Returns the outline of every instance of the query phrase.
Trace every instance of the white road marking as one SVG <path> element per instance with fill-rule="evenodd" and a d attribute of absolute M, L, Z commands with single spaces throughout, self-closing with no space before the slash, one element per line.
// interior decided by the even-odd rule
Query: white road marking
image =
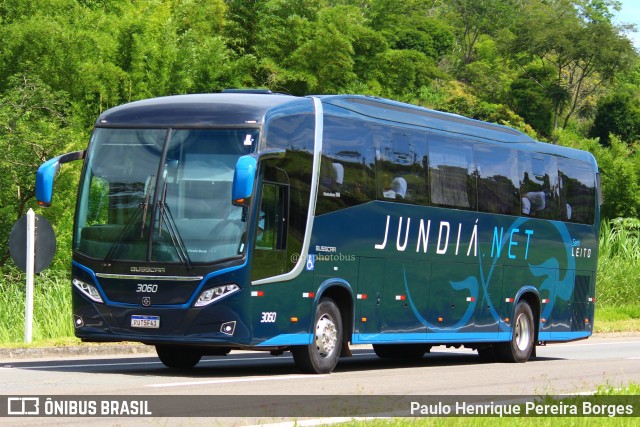
<path fill-rule="evenodd" d="M 555 343 L 552 341 L 548 341 L 548 345 L 540 347 L 539 348 L 551 347 L 552 348 L 574 347 L 589 346 L 608 346 L 612 344 L 639 344 L 640 341 L 635 341 L 623 342 L 617 341 L 609 343 L 610 342 L 605 342 L 599 341 L 601 342 L 579 343 Z"/>
<path fill-rule="evenodd" d="M 106 363 L 76 364 L 44 365 L 18 366 L 12 365 L 8 367 L 0 367 L 0 369 L 31 369 L 35 370 L 40 369 L 67 368 L 105 367 L 114 366 L 150 365 L 154 364 L 161 365 L 163 364 L 159 361 L 147 361 L 143 362 L 128 362 Z M 199 366 L 206 363 L 232 362 L 243 361 L 276 360 L 278 357 L 282 359 L 292 359 L 291 356 L 271 356 L 267 357 L 258 357 L 236 358 L 204 359 L 199 362 Z M 361 356 L 370 356 L 376 353 L 359 353 L 353 355 L 354 357 Z M 12 363 L 21 363 L 19 360 Z"/>
<path fill-rule="evenodd" d="M 79 364 L 47 365 L 21 366 L 12 366 L 11 369 L 41 369 L 64 368 L 93 367 L 121 366 L 136 365 L 146 365 L 155 364 L 162 365 L 161 361 L 147 361 L 145 362 L 130 362 L 108 363 Z M 205 363 L 242 361 L 265 360 L 274 360 L 274 357 L 261 357 L 259 358 L 236 358 L 214 359 L 205 359 L 198 363 L 202 364 Z M 17 364 L 21 362 L 13 362 Z"/>
<path fill-rule="evenodd" d="M 13 366 L 12 369 L 21 369 L 34 370 L 41 369 L 64 368 L 94 367 L 120 366 L 133 365 L 141 365 L 158 364 L 162 363 L 158 361 L 159 362 L 135 362 L 113 363 L 105 363 L 83 364 L 57 365 L 47 365 L 25 366 Z"/>
<path fill-rule="evenodd" d="M 285 375 L 283 376 L 261 377 L 238 378 L 217 380 L 208 380 L 184 382 L 151 384 L 147 384 L 146 387 L 162 388 L 169 387 L 194 386 L 203 385 L 237 383 L 246 382 L 269 381 L 294 380 L 295 379 L 315 379 L 324 377 L 328 375 Z"/>
<path fill-rule="evenodd" d="M 5 363 L 5 366 L 0 366 L 0 369 L 25 369 L 29 370 L 48 369 L 81 368 L 106 367 L 117 367 L 141 365 L 162 365 L 161 361 L 129 362 L 103 363 L 84 363 L 72 364 L 17 366 L 14 364 L 19 364 L 23 362 L 17 360 Z M 213 363 L 247 361 L 245 362 L 268 360 L 275 360 L 278 358 L 271 355 L 267 357 L 227 358 L 205 359 L 200 362 L 200 365 Z M 593 342 L 589 343 L 567 343 L 555 344 L 538 348 L 542 351 L 550 349 L 559 350 L 566 347 L 599 346 L 607 346 L 611 344 L 607 342 Z M 353 357 L 371 356 L 376 353 L 371 352 L 353 353 Z M 626 341 L 624 342 L 615 342 L 615 344 L 638 344 L 640 341 Z M 628 360 L 639 360 L 640 356 L 636 356 L 625 358 Z M 281 359 L 291 359 L 291 356 L 280 356 Z M 432 354 L 437 355 L 437 351 Z"/>

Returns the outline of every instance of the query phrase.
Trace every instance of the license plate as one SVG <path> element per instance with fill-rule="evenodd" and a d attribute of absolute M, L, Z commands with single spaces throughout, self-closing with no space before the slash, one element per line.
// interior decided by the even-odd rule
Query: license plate
<path fill-rule="evenodd" d="M 131 327 L 142 328 L 160 328 L 160 316 L 135 315 L 131 315 Z"/>

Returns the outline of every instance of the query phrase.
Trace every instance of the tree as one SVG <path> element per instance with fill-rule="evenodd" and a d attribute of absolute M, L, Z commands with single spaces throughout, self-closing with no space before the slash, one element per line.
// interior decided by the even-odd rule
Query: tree
<path fill-rule="evenodd" d="M 462 58 L 462 70 L 474 60 L 474 50 L 477 42 L 482 34 L 493 35 L 498 31 L 510 28 L 513 24 L 518 10 L 515 0 L 451 0 L 448 4 L 454 14 L 455 27 L 459 29 L 458 39 L 460 46 Z"/>
<path fill-rule="evenodd" d="M 370 8 L 367 8 L 365 14 L 368 18 L 370 27 L 381 34 L 386 38 L 390 48 L 396 50 L 412 50 L 420 52 L 436 60 L 451 52 L 454 44 L 453 28 L 446 22 L 435 17 L 437 0 L 410 0 L 401 2 L 393 0 L 372 0 Z"/>
<path fill-rule="evenodd" d="M 261 27 L 259 22 L 262 8 L 269 0 L 227 0 L 226 21 L 224 27 L 224 33 L 227 39 L 227 42 L 233 51 L 240 55 L 255 55 L 258 42 L 258 32 Z"/>
<path fill-rule="evenodd" d="M 559 0 L 551 2 L 540 0 L 532 0 L 524 8 L 510 47 L 511 55 L 527 77 L 544 89 L 553 104 L 553 128 L 566 127 L 570 119 L 585 109 L 592 100 L 591 97 L 599 91 L 619 73 L 628 69 L 635 54 L 630 41 L 624 34 L 624 28 L 613 25 L 601 8 L 588 7 L 594 2 L 579 0 Z M 548 70 L 544 75 L 551 76 L 543 81 L 537 80 L 535 75 L 527 74 L 527 66 L 531 63 Z"/>
<path fill-rule="evenodd" d="M 610 146 L 610 135 L 613 134 L 619 136 L 622 142 L 629 144 L 640 140 L 640 88 L 624 87 L 624 89 L 604 97 L 599 100 L 597 106 L 597 111 L 590 131 L 591 137 L 599 137 L 600 143 L 606 146 Z"/>
<path fill-rule="evenodd" d="M 510 67 L 501 54 L 499 49 L 500 45 L 499 41 L 487 35 L 482 35 L 476 44 L 474 61 L 468 64 L 464 71 L 464 77 L 467 83 L 473 91 L 475 95 L 489 102 L 509 103 L 509 97 L 511 90 L 511 84 L 517 76 L 516 71 Z"/>
<path fill-rule="evenodd" d="M 552 118 L 554 94 L 555 86 L 547 84 L 553 81 L 552 70 L 535 64 L 531 64 L 526 68 L 526 72 L 511 82 L 509 93 L 509 103 L 517 114 L 521 116 L 538 132 L 546 136 L 550 136 L 552 132 Z"/>
<path fill-rule="evenodd" d="M 14 222 L 26 213 L 27 207 L 32 206 L 35 190 L 35 172 L 40 164 L 51 157 L 69 151 L 78 146 L 78 142 L 82 135 L 76 133 L 69 127 L 67 94 L 53 90 L 37 78 L 19 75 L 8 78 L 8 90 L 0 99 L 0 150 L 5 158 L 0 164 L 0 235 L 7 237 Z M 71 215 L 75 191 L 73 187 L 66 186 L 62 182 L 57 187 L 57 193 L 70 203 L 65 206 L 59 206 L 57 212 L 57 219 L 64 218 L 63 212 L 67 210 L 65 227 L 71 230 Z M 4 265 L 8 257 L 7 238 L 0 239 L 0 266 Z"/>
<path fill-rule="evenodd" d="M 382 96 L 401 98 L 413 98 L 414 94 L 417 93 L 422 86 L 427 86 L 431 80 L 442 74 L 437 69 L 433 60 L 421 52 L 413 50 L 387 50 L 378 56 L 379 69 L 377 79 L 382 87 Z"/>

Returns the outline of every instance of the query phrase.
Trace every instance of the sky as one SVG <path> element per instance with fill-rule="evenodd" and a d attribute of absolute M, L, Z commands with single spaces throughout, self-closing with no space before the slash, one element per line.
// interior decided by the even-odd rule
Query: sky
<path fill-rule="evenodd" d="M 628 23 L 635 24 L 639 32 L 629 33 L 628 36 L 633 42 L 637 50 L 640 50 L 640 0 L 621 0 L 622 7 L 620 12 L 617 15 L 616 23 Z"/>

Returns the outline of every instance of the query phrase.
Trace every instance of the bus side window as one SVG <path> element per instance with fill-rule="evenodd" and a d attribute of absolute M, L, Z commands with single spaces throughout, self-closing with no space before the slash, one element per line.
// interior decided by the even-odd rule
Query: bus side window
<path fill-rule="evenodd" d="M 286 239 L 288 222 L 289 204 L 289 179 L 286 173 L 281 169 L 276 167 L 266 166 L 264 174 L 261 197 L 261 205 L 259 213 L 258 224 L 256 235 L 256 249 L 278 250 L 282 250 L 286 249 Z"/>
<path fill-rule="evenodd" d="M 449 207 L 470 210 L 476 210 L 477 204 L 476 174 L 473 156 L 473 147 L 470 143 L 453 138 L 437 135 L 433 135 L 429 140 L 429 173 L 432 204 L 436 206 Z"/>
<path fill-rule="evenodd" d="M 358 205 L 372 200 L 375 189 L 373 150 L 370 130 L 362 121 L 340 116 L 326 115 L 324 119 L 323 154 L 322 156 L 316 214 L 322 214 Z"/>
<path fill-rule="evenodd" d="M 593 224 L 595 217 L 596 193 L 596 178 L 594 168 L 585 163 L 560 159 L 558 161 L 560 184 L 560 201 L 561 219 L 565 221 L 588 224 Z"/>
<path fill-rule="evenodd" d="M 274 167 L 266 166 L 262 183 L 262 190 L 260 194 L 260 206 L 257 215 L 254 244 L 255 248 L 253 255 L 252 280 L 256 280 L 279 275 L 288 272 L 287 244 L 289 219 L 289 180 L 287 174 L 281 169 Z"/>
<path fill-rule="evenodd" d="M 260 208 L 256 238 L 256 248 L 266 250 L 281 250 L 286 248 L 286 202 L 287 194 L 286 187 L 278 184 L 265 182 L 263 186 L 261 208 Z"/>
<path fill-rule="evenodd" d="M 425 133 L 404 129 L 395 129 L 390 132 L 380 127 L 375 133 L 376 164 L 378 196 L 379 201 L 392 199 L 396 201 L 426 205 L 429 203 L 427 178 L 428 174 L 428 161 L 426 135 Z"/>
<path fill-rule="evenodd" d="M 559 186 L 558 175 L 555 157 L 538 155 L 533 155 L 521 152 L 519 157 L 521 209 L 521 214 L 527 216 L 556 220 L 560 218 L 559 205 Z"/>
<path fill-rule="evenodd" d="M 289 209 L 287 235 L 287 264 L 284 272 L 290 271 L 296 264 L 294 255 L 301 252 L 305 235 L 312 177 L 315 118 L 313 110 L 306 112 L 302 111 L 298 114 L 284 115 L 268 119 L 266 126 L 266 137 L 263 142 L 265 148 L 278 148 L 286 150 L 285 158 L 278 161 L 269 160 L 269 163 L 276 165 L 287 174 L 289 185 L 288 189 Z M 270 273 L 266 270 L 252 278 L 255 279 L 269 277 Z"/>
<path fill-rule="evenodd" d="M 512 149 L 484 144 L 477 144 L 475 150 L 478 173 L 478 211 L 500 214 L 520 215 L 520 207 L 517 152 Z"/>

